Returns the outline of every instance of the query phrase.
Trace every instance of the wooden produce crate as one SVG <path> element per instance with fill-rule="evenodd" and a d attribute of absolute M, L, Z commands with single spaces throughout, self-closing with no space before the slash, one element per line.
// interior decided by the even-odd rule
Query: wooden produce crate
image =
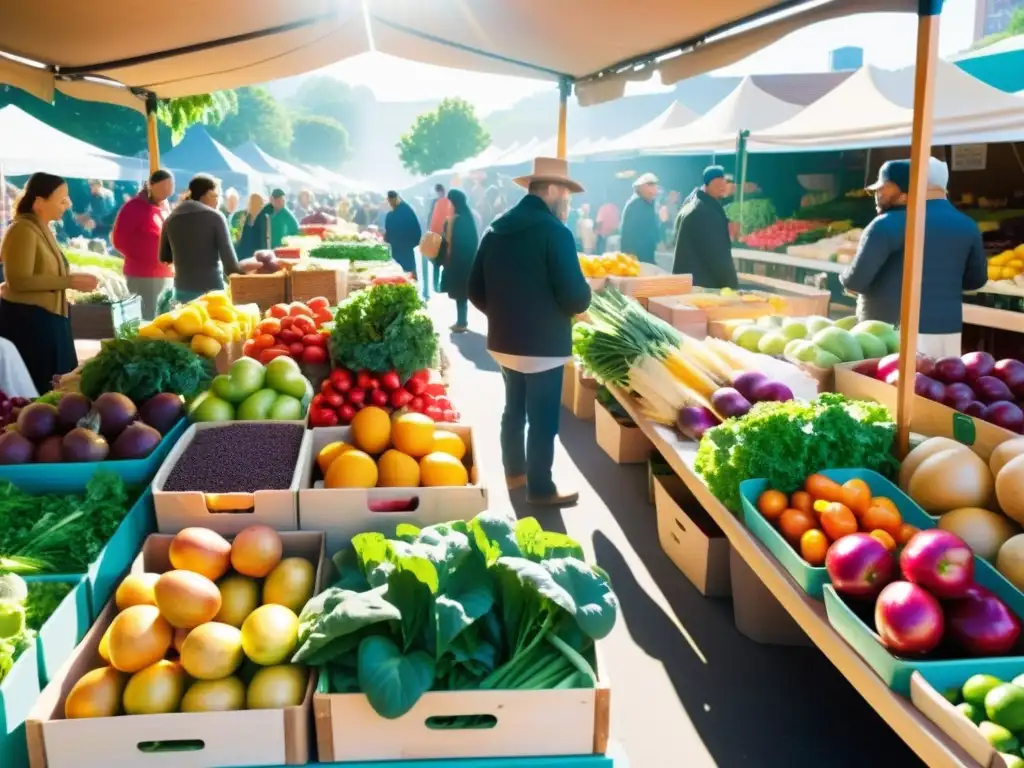
<path fill-rule="evenodd" d="M 263 313 L 275 304 L 287 302 L 290 300 L 289 291 L 289 275 L 285 270 L 271 275 L 247 274 L 230 276 L 230 288 L 232 301 L 235 305 L 251 303 L 257 305 Z"/>
<path fill-rule="evenodd" d="M 640 277 L 623 277 L 611 276 L 607 278 L 608 285 L 612 286 L 625 295 L 636 298 L 643 306 L 647 307 L 647 300 L 653 297 L 676 295 L 690 292 L 693 286 L 692 275 L 687 274 L 677 275 L 669 274 L 656 265 L 648 264 L 642 264 Z"/>
<path fill-rule="evenodd" d="M 751 284 L 751 287 L 768 292 L 784 300 L 784 307 L 775 309 L 777 314 L 793 317 L 803 317 L 813 315 L 828 317 L 831 292 L 797 283 L 759 275 L 747 274 L 739 274 L 739 281 L 744 284 Z"/>
<path fill-rule="evenodd" d="M 295 268 L 289 273 L 290 289 L 289 296 L 291 301 L 298 301 L 305 302 L 315 297 L 324 296 L 333 307 L 346 298 L 348 291 L 347 270 L 342 268 L 334 269 L 303 269 Z"/>
<path fill-rule="evenodd" d="M 70 310 L 70 320 L 73 339 L 109 339 L 114 337 L 121 326 L 132 321 L 142 322 L 141 299 L 138 295 L 133 295 L 123 301 L 106 304 L 87 303 L 83 304 L 72 304 Z"/>
<path fill-rule="evenodd" d="M 316 673 L 311 671 L 304 699 L 301 705 L 287 708 L 216 712 L 152 714 L 79 719 L 65 719 L 63 706 L 72 686 L 88 671 L 104 665 L 98 653 L 99 642 L 118 611 L 112 598 L 71 658 L 40 695 L 26 722 L 30 768 L 81 768 L 88 765 L 109 768 L 201 768 L 239 766 L 305 765 L 309 762 L 311 745 L 310 706 L 316 683 Z M 281 533 L 284 557 L 303 556 L 316 566 L 315 591 L 320 591 L 324 577 L 324 536 L 320 532 Z M 162 573 L 172 569 L 168 556 L 172 535 L 149 535 L 131 569 L 133 573 Z"/>

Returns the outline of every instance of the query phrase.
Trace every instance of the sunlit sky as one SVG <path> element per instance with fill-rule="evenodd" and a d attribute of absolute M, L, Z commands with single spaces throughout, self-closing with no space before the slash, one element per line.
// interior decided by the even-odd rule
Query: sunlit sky
<path fill-rule="evenodd" d="M 810 26 L 715 74 L 733 75 L 823 71 L 828 69 L 830 50 L 850 45 L 864 48 L 866 63 L 885 68 L 898 68 L 913 63 L 917 20 L 913 14 L 860 14 Z M 380 101 L 411 101 L 457 95 L 472 102 L 481 114 L 504 108 L 533 93 L 555 87 L 551 84 L 541 81 L 460 71 L 414 63 L 377 53 L 367 53 L 332 66 L 325 71 L 350 84 L 368 86 Z M 966 49 L 971 43 L 974 24 L 975 0 L 946 0 L 941 21 L 940 51 L 944 57 Z M 662 88 L 656 77 L 647 83 L 630 84 L 626 94 L 646 92 Z"/>

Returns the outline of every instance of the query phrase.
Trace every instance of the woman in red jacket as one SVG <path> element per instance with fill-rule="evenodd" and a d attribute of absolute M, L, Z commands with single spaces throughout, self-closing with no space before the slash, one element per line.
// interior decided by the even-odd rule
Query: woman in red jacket
<path fill-rule="evenodd" d="M 140 193 L 125 204 L 117 215 L 112 232 L 112 242 L 124 259 L 124 273 L 129 290 L 140 296 L 142 304 L 142 315 L 144 320 L 152 320 L 156 313 L 157 304 L 162 293 L 173 287 L 173 267 L 159 262 L 159 245 L 163 223 L 169 213 L 168 199 L 174 193 L 174 177 L 169 171 L 161 169 L 154 172 Z"/>

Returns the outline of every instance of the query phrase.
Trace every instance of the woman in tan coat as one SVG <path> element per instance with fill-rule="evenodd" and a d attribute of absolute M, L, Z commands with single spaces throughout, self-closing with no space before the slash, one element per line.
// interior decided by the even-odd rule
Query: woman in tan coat
<path fill-rule="evenodd" d="M 21 196 L 16 202 L 14 219 L 0 244 L 0 258 L 3 264 L 5 281 L 0 287 L 0 335 L 16 345 L 39 393 L 51 391 L 53 377 L 73 371 L 78 365 L 69 319 L 68 289 L 86 292 L 96 290 L 98 279 L 89 274 L 73 273 L 51 229 L 51 224 L 59 220 L 70 205 L 67 185 L 61 177 L 45 173 L 36 173 L 30 177 Z"/>

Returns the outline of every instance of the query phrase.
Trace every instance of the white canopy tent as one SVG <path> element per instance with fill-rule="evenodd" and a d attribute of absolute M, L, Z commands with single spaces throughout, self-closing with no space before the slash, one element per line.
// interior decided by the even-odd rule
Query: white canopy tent
<path fill-rule="evenodd" d="M 543 143 L 537 137 L 533 137 L 526 143 L 513 148 L 491 161 L 490 167 L 501 167 L 514 166 L 524 162 L 527 158 L 531 159 L 538 155 L 538 151 Z"/>
<path fill-rule="evenodd" d="M 729 152 L 735 149 L 737 137 L 740 131 L 756 131 L 776 125 L 798 114 L 802 108 L 797 105 L 784 101 L 764 91 L 749 76 L 744 78 L 730 94 L 705 114 L 694 121 L 681 127 L 662 130 L 647 137 L 634 148 L 644 154 L 705 154 L 711 152 Z"/>
<path fill-rule="evenodd" d="M 867 65 L 833 90 L 788 120 L 763 131 L 750 131 L 749 151 L 823 151 L 909 145 L 913 118 L 912 100 L 914 77 L 913 67 L 890 72 Z M 939 60 L 936 64 L 936 81 L 933 144 L 953 144 L 1009 141 L 1024 138 L 1024 100 L 991 87 L 964 72 L 955 65 Z"/>
<path fill-rule="evenodd" d="M 232 148 L 233 153 L 259 171 L 268 183 L 286 185 L 296 189 L 308 189 L 312 191 L 327 191 L 327 186 L 324 181 L 292 164 L 274 157 L 267 153 L 252 140 Z"/>
<path fill-rule="evenodd" d="M 106 180 L 125 180 L 142 181 L 148 174 L 148 167 L 145 160 L 117 155 L 98 148 L 64 133 L 46 124 L 12 104 L 0 109 L 0 172 L 8 176 L 28 175 L 37 171 L 43 171 L 67 177 Z"/>
<path fill-rule="evenodd" d="M 625 134 L 604 143 L 599 150 L 601 155 L 612 155 L 633 152 L 638 146 L 645 146 L 656 137 L 661 135 L 668 131 L 679 129 L 694 122 L 699 118 L 698 114 L 679 102 L 674 100 L 671 105 L 651 121 Z"/>

